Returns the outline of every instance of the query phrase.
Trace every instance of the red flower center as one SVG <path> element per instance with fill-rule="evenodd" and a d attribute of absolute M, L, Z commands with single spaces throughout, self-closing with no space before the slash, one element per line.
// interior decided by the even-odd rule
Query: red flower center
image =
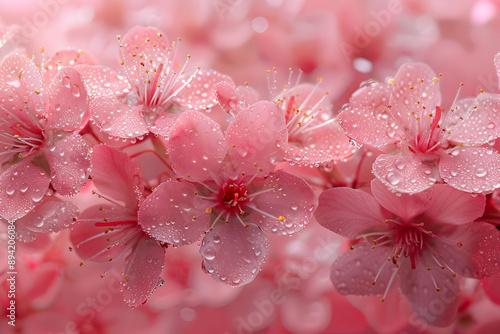
<path fill-rule="evenodd" d="M 222 185 L 218 196 L 220 205 L 223 210 L 232 212 L 235 211 L 242 211 L 243 207 L 242 206 L 247 199 L 248 193 L 247 189 L 244 183 L 227 182 Z"/>

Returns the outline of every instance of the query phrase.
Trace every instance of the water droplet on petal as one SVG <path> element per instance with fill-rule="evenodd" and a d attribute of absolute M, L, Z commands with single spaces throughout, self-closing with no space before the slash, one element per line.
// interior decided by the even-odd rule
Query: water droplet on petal
<path fill-rule="evenodd" d="M 12 195 L 15 191 L 14 187 L 12 185 L 8 185 L 6 188 L 6 192 L 8 195 Z"/>
<path fill-rule="evenodd" d="M 202 254 L 202 255 L 205 259 L 210 261 L 214 259 L 215 257 L 215 252 L 214 248 L 209 246 L 210 247 L 205 248 Z"/>
<path fill-rule="evenodd" d="M 483 177 L 487 174 L 487 170 L 485 168 L 479 167 L 475 169 L 475 175 L 478 177 Z"/>
<path fill-rule="evenodd" d="M 490 122 L 487 124 L 487 128 L 490 129 L 494 129 L 496 125 L 494 124 L 496 123 Z"/>
<path fill-rule="evenodd" d="M 73 84 L 72 90 L 71 88 L 72 93 L 75 97 L 79 97 L 80 95 L 80 90 L 79 86 L 75 84 L 74 86 Z"/>
<path fill-rule="evenodd" d="M 71 84 L 71 79 L 67 76 L 65 76 L 64 78 L 63 76 L 62 83 L 65 87 L 70 88 Z"/>
<path fill-rule="evenodd" d="M 400 158 L 396 159 L 395 164 L 396 168 L 398 168 L 400 170 L 404 169 L 405 165 L 406 167 L 406 163 L 405 160 L 403 158 L 399 157 Z"/>
<path fill-rule="evenodd" d="M 389 172 L 386 177 L 390 184 L 393 185 L 397 185 L 401 180 L 402 179 L 400 174 L 397 172 Z"/>

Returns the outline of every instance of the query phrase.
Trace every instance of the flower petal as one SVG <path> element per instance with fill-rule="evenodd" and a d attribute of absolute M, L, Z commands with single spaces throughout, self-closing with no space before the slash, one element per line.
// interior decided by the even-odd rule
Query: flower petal
<path fill-rule="evenodd" d="M 72 49 L 68 49 L 60 50 L 55 55 L 51 57 L 45 65 L 44 82 L 46 86 L 50 85 L 50 84 L 57 73 L 62 66 L 68 66 L 73 67 L 79 65 L 85 65 L 83 64 L 94 66 L 99 64 L 98 60 L 92 55 L 88 53 L 81 50 Z"/>
<path fill-rule="evenodd" d="M 142 195 L 144 189 L 141 172 L 133 161 L 123 152 L 113 148 L 103 145 L 95 145 L 90 159 L 91 163 L 91 172 L 92 180 L 95 186 L 103 195 L 111 197 L 112 199 L 124 202 L 126 208 L 132 211 L 137 210 L 138 202 Z"/>
<path fill-rule="evenodd" d="M 389 103 L 391 107 L 390 111 L 401 126 L 408 130 L 410 115 L 413 111 L 415 106 L 420 105 L 432 110 L 441 103 L 441 97 L 439 89 L 439 81 L 435 82 L 435 74 L 428 65 L 421 63 L 403 64 L 393 79 L 395 83 L 393 87 Z M 430 118 L 425 118 L 421 121 L 428 120 L 430 123 Z"/>
<path fill-rule="evenodd" d="M 405 221 L 408 222 L 413 218 L 427 210 L 431 205 L 433 199 L 431 190 L 426 190 L 422 192 L 414 194 L 399 194 L 397 195 L 386 187 L 380 180 L 374 179 L 371 184 L 371 188 L 373 195 L 380 204 L 380 205 Z"/>
<path fill-rule="evenodd" d="M 154 69 L 158 70 L 161 63 L 168 67 L 173 67 L 173 56 L 168 50 L 172 47 L 171 43 L 161 31 L 155 28 L 137 26 L 130 29 L 121 41 L 120 56 L 123 62 L 123 66 L 133 86 L 138 87 L 143 87 L 148 72 L 154 73 Z"/>
<path fill-rule="evenodd" d="M 215 227 L 212 231 L 208 233 L 203 240 L 200 249 L 200 253 L 203 258 L 203 265 L 206 271 L 211 274 L 216 281 L 234 286 L 241 286 L 251 282 L 255 277 L 259 271 L 267 253 L 268 243 L 266 235 L 255 225 L 251 224 L 245 227 L 237 221 L 233 220 L 226 224 Z"/>
<path fill-rule="evenodd" d="M 387 261 L 387 257 L 391 253 L 392 249 L 384 246 L 375 246 L 373 249 L 371 244 L 363 243 L 364 244 L 355 245 L 353 250 L 348 250 L 340 254 L 333 264 L 331 270 L 331 279 L 335 288 L 340 294 L 345 295 L 353 294 L 362 296 L 383 295 L 386 289 L 393 272 L 395 269 L 393 264 Z M 374 285 L 375 278 L 377 278 Z"/>
<path fill-rule="evenodd" d="M 189 109 L 200 110 L 208 109 L 217 104 L 216 88 L 218 83 L 225 83 L 234 86 L 233 80 L 228 76 L 220 73 L 214 70 L 199 70 L 192 79 L 176 96 L 175 101 L 181 105 Z"/>
<path fill-rule="evenodd" d="M 62 230 L 74 223 L 74 219 L 78 217 L 79 211 L 75 205 L 69 202 L 63 201 L 55 197 L 49 197 L 45 196 L 38 206 L 34 208 L 27 214 L 16 221 L 16 226 L 22 228 L 29 230 L 30 234 L 39 233 L 54 233 Z M 31 240 L 27 240 L 28 243 Z"/>
<path fill-rule="evenodd" d="M 485 208 L 485 196 L 481 194 L 472 194 L 460 191 L 450 186 L 441 184 L 438 184 L 429 189 L 432 194 L 432 199 L 425 213 L 425 217 L 432 221 L 441 223 L 460 224 L 471 222 L 482 216 Z"/>
<path fill-rule="evenodd" d="M 167 148 L 170 154 L 172 165 L 177 174 L 184 178 L 188 175 L 201 181 L 212 179 L 212 175 L 218 171 L 222 166 L 222 162 L 226 156 L 227 148 L 220 125 L 201 113 L 193 111 L 188 111 L 183 113 L 178 117 L 176 122 L 171 131 Z"/>
<path fill-rule="evenodd" d="M 396 124 L 388 109 L 390 93 L 391 90 L 389 85 L 380 83 L 375 83 L 365 86 L 356 91 L 352 96 L 348 105 L 344 107 L 338 117 L 340 124 L 348 136 L 361 143 L 366 144 L 381 149 L 396 142 L 398 138 L 395 138 Z"/>
<path fill-rule="evenodd" d="M 466 192 L 481 193 L 487 193 L 492 191 L 496 188 L 500 187 L 500 156 L 497 152 L 490 148 L 482 147 L 459 147 L 449 154 L 442 154 L 439 163 L 439 171 L 441 176 L 446 183 L 453 187 Z"/>
<path fill-rule="evenodd" d="M 273 162 L 278 162 L 282 160 L 284 156 L 284 149 L 287 142 L 287 133 L 285 121 L 283 114 L 273 102 L 261 101 L 238 113 L 226 131 L 226 140 L 229 146 L 231 146 L 230 152 L 233 163 L 238 171 L 244 171 L 248 173 L 256 170 L 255 164 L 266 173 L 274 170 Z"/>
<path fill-rule="evenodd" d="M 91 120 L 104 132 L 112 136 L 122 138 L 134 138 L 142 136 L 148 133 L 149 130 L 143 116 L 140 115 L 143 111 L 143 107 L 139 105 L 130 106 L 112 98 L 101 96 L 90 101 L 89 108 L 91 115 Z"/>
<path fill-rule="evenodd" d="M 450 268 L 462 276 L 476 278 L 484 278 L 492 275 L 500 270 L 500 233 L 493 225 L 482 222 L 475 222 L 458 226 L 453 225 L 443 228 L 438 235 L 440 239 L 436 241 L 434 247 L 438 252 Z"/>
<path fill-rule="evenodd" d="M 25 158 L 22 161 L 10 167 L 0 175 L 0 216 L 7 220 L 17 219 L 29 213 L 43 198 L 50 183 L 50 179 L 43 169 L 34 165 L 29 159 Z"/>
<path fill-rule="evenodd" d="M 386 229 L 385 218 L 382 213 L 382 209 L 378 202 L 371 196 L 363 191 L 350 188 L 332 188 L 323 192 L 319 197 L 319 205 L 314 215 L 317 221 L 323 226 L 343 236 L 353 239 L 357 238 L 366 231 L 373 229 Z"/>
<path fill-rule="evenodd" d="M 74 68 L 66 67 L 58 71 L 49 87 L 45 101 L 46 116 L 47 120 L 46 128 L 51 129 L 60 129 L 66 131 L 73 131 L 80 128 L 83 121 L 86 117 L 87 109 L 87 94 L 79 73 Z"/>
<path fill-rule="evenodd" d="M 3 98 L 2 103 L 3 108 L 18 115 L 21 119 L 29 124 L 33 124 L 33 119 L 38 119 L 43 117 L 44 112 L 41 101 L 42 91 L 43 86 L 42 77 L 39 69 L 31 59 L 25 56 L 18 54 L 12 54 L 5 57 L 0 64 L 0 93 Z M 21 108 L 25 109 L 26 116 L 17 111 Z M 23 108 L 26 101 L 30 108 Z"/>
<path fill-rule="evenodd" d="M 412 194 L 426 190 L 435 184 L 436 180 L 432 173 L 432 168 L 421 161 L 418 157 L 413 154 L 403 155 L 391 155 L 383 154 L 378 156 L 372 166 L 373 174 L 388 187 L 399 192 Z"/>
<path fill-rule="evenodd" d="M 399 267 L 400 283 L 400 290 L 407 299 L 414 313 L 424 322 L 436 326 L 444 327 L 450 325 L 455 319 L 460 301 L 460 295 L 458 279 L 453 277 L 449 271 L 440 269 L 431 259 L 427 259 L 427 263 L 431 270 L 427 270 L 427 266 L 423 264 L 418 264 L 415 269 L 411 269 L 411 265 L 403 264 Z M 439 288 L 441 291 L 436 291 L 434 280 Z"/>
<path fill-rule="evenodd" d="M 296 232 L 304 228 L 311 218 L 314 210 L 317 206 L 317 200 L 311 187 L 301 178 L 283 171 L 279 170 L 269 174 L 261 190 L 272 190 L 260 194 L 250 199 L 249 207 L 254 207 L 260 211 L 253 210 L 249 216 L 249 223 L 259 225 L 264 231 L 278 234 L 279 235 L 288 235 Z M 300 194 L 300 199 L 296 198 L 295 194 Z M 265 214 L 258 211 L 266 212 Z"/>
<path fill-rule="evenodd" d="M 69 195 L 73 195 L 79 192 L 80 188 L 84 185 L 88 178 L 88 171 L 90 167 L 90 161 L 89 156 L 90 150 L 88 145 L 82 137 L 77 133 L 67 134 L 63 139 L 56 142 L 52 145 L 43 149 L 51 170 L 51 183 L 58 193 L 65 196 Z"/>
<path fill-rule="evenodd" d="M 190 183 L 171 180 L 162 183 L 154 189 L 153 193 L 147 197 L 140 207 L 138 217 L 139 223 L 148 234 L 159 241 L 175 245 L 186 245 L 198 241 L 203 234 L 210 227 L 210 216 L 206 211 L 207 208 L 197 206 L 196 187 Z"/>
<path fill-rule="evenodd" d="M 464 119 L 460 121 L 455 128 L 451 130 L 451 134 L 447 139 L 456 145 L 461 144 L 468 146 L 478 146 L 490 142 L 500 136 L 500 95 L 482 93 L 475 99 L 460 100 L 454 108 L 453 115 L 458 111 L 464 110 L 460 113 L 471 114 L 463 117 Z"/>
<path fill-rule="evenodd" d="M 125 78 L 114 71 L 113 69 L 103 66 L 79 65 L 75 67 L 80 74 L 85 84 L 88 96 L 91 98 L 102 96 L 111 97 L 124 97 L 131 89 L 130 83 Z"/>
<path fill-rule="evenodd" d="M 160 246 L 157 241 L 144 235 L 140 238 L 131 254 L 127 257 L 126 262 L 124 289 L 124 300 L 130 307 L 134 308 L 143 304 L 151 296 L 158 284 L 165 262 L 164 253 L 165 255 L 165 248 Z"/>

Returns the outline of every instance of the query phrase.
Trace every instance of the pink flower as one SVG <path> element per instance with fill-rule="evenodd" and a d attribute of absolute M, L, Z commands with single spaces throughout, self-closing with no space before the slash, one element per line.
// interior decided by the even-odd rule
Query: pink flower
<path fill-rule="evenodd" d="M 447 113 L 440 106 L 439 80 L 426 64 L 404 64 L 388 84 L 374 83 L 364 86 L 353 94 L 349 104 L 338 117 L 348 136 L 361 143 L 375 147 L 384 153 L 379 156 L 373 165 L 373 174 L 391 189 L 405 193 L 414 193 L 427 189 L 437 182 L 444 182 L 457 189 L 469 192 L 487 193 L 500 186 L 500 155 L 493 149 L 481 146 L 500 136 L 500 100 L 498 96 L 490 94 L 481 94 L 475 99 L 464 99 L 454 103 Z"/>
<path fill-rule="evenodd" d="M 110 136 L 124 138 L 134 138 L 143 136 L 149 132 L 167 137 L 176 117 L 185 109 L 205 110 L 211 108 L 216 102 L 215 85 L 221 82 L 233 82 L 230 78 L 213 70 L 198 70 L 190 76 L 186 76 L 185 70 L 187 61 L 182 68 L 178 66 L 176 62 L 178 43 L 169 41 L 162 32 L 155 28 L 133 27 L 123 38 L 119 37 L 120 43 L 120 56 L 123 69 L 123 76 L 104 66 L 79 66 L 78 70 L 82 73 L 88 88 L 91 99 L 90 106 L 92 120 L 99 128 Z"/>
<path fill-rule="evenodd" d="M 331 279 L 335 287 L 341 294 L 370 295 L 383 295 L 382 302 L 390 288 L 399 280 L 400 291 L 408 300 L 413 311 L 422 321 L 438 326 L 448 326 L 454 319 L 460 299 L 457 274 L 467 277 L 482 278 L 493 274 L 499 269 L 500 239 L 499 232 L 490 224 L 473 221 L 482 215 L 486 198 L 482 195 L 470 195 L 445 185 L 437 185 L 423 192 L 414 195 L 402 194 L 398 196 L 385 187 L 380 180 L 375 179 L 372 183 L 372 191 L 375 198 L 361 191 L 348 188 L 335 188 L 327 190 L 320 195 L 318 208 L 315 214 L 316 219 L 324 226 L 337 233 L 356 241 L 351 248 L 339 256 L 332 266 Z"/>
<path fill-rule="evenodd" d="M 0 97 L 3 107 L 0 113 L 1 142 L 4 147 L 0 160 L 3 168 L 0 177 L 0 215 L 7 220 L 17 219 L 25 215 L 39 203 L 50 185 L 61 195 L 75 195 L 87 179 L 88 159 L 89 147 L 77 131 L 82 127 L 86 111 L 86 91 L 77 71 L 69 67 L 63 67 L 55 75 L 49 86 L 44 87 L 42 73 L 32 60 L 18 54 L 6 56 L 0 65 Z"/>
<path fill-rule="evenodd" d="M 139 170 L 130 158 L 124 153 L 112 148 L 102 145 L 94 146 L 91 158 L 92 167 L 91 174 L 95 186 L 100 193 L 95 193 L 101 198 L 106 199 L 107 203 L 99 206 L 95 206 L 83 211 L 71 233 L 71 239 L 78 254 L 88 261 L 106 262 L 105 261 L 115 262 L 125 257 L 125 269 L 123 273 L 124 299 L 129 306 L 136 307 L 144 303 L 153 292 L 157 285 L 164 265 L 164 257 L 165 249 L 155 240 L 147 235 L 137 223 L 137 214 L 143 199 L 144 190 L 142 176 Z"/>
<path fill-rule="evenodd" d="M 283 171 L 275 171 L 272 162 L 283 156 L 283 145 L 286 140 L 286 130 L 283 118 L 273 103 L 262 101 L 237 115 L 224 134 L 217 123 L 198 112 L 186 112 L 179 116 L 172 130 L 167 148 L 174 170 L 182 180 L 171 180 L 160 184 L 146 200 L 139 213 L 139 222 L 149 234 L 158 240 L 176 245 L 186 245 L 197 241 L 206 233 L 200 251 L 204 259 L 204 268 L 218 281 L 236 286 L 248 283 L 256 276 L 267 252 L 267 237 L 262 231 L 285 235 L 292 234 L 302 229 L 311 217 L 316 204 L 316 199 L 310 186 L 300 178 Z"/>
<path fill-rule="evenodd" d="M 292 164 L 296 164 L 319 167 L 319 165 L 348 158 L 356 152 L 356 148 L 352 145 L 339 124 L 337 118 L 333 116 L 331 103 L 327 100 L 328 92 L 321 93 L 318 88 L 323 79 L 318 77 L 318 83 L 314 85 L 310 84 L 291 84 L 290 80 L 283 90 L 278 92 L 276 87 L 276 68 L 268 78 L 269 82 L 274 82 L 274 86 L 270 87 L 270 92 L 273 96 L 272 100 L 280 109 L 287 127 L 288 136 L 284 159 Z M 259 96 L 254 89 L 248 86 L 235 87 L 230 84 L 223 82 L 217 85 L 216 90 L 218 101 L 222 108 L 233 116 L 257 102 Z M 299 75 L 297 82 L 301 79 Z"/>

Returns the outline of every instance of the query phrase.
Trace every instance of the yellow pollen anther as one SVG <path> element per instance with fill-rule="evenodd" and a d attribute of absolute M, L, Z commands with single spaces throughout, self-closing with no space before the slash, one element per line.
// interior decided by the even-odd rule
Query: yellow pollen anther
<path fill-rule="evenodd" d="M 439 79 L 437 77 L 433 77 L 432 80 L 433 82 L 437 84 L 438 82 L 439 84 Z"/>
<path fill-rule="evenodd" d="M 384 303 L 382 302 L 384 302 L 384 298 L 380 298 L 380 302 Z"/>
<path fill-rule="evenodd" d="M 460 86 L 463 86 L 465 84 L 462 82 L 461 81 Z"/>
<path fill-rule="evenodd" d="M 454 272 L 452 272 L 452 276 L 455 277 L 456 277 L 457 274 Z"/>
<path fill-rule="evenodd" d="M 431 271 L 431 268 L 429 267 L 425 268 L 429 271 Z"/>
<path fill-rule="evenodd" d="M 162 34 L 161 33 L 157 33 L 157 37 L 160 38 L 162 37 Z"/>
<path fill-rule="evenodd" d="M 484 93 L 484 90 L 482 89 L 478 90 L 481 92 L 479 93 Z"/>
<path fill-rule="evenodd" d="M 395 80 L 393 79 L 389 79 L 388 82 L 390 84 L 394 86 L 395 86 Z"/>
<path fill-rule="evenodd" d="M 81 263 L 78 265 L 83 266 L 83 262 L 79 262 Z"/>
<path fill-rule="evenodd" d="M 463 245 L 461 242 L 458 242 L 457 245 L 460 249 Z"/>
<path fill-rule="evenodd" d="M 376 285 L 376 281 L 372 281 L 372 285 Z"/>
<path fill-rule="evenodd" d="M 389 223 L 389 219 L 385 219 L 385 223 L 388 224 Z"/>
<path fill-rule="evenodd" d="M 318 82 L 322 82 L 323 80 L 323 78 L 322 77 L 318 77 L 317 80 Z"/>
<path fill-rule="evenodd" d="M 121 35 L 118 35 L 116 36 L 119 41 L 121 39 Z"/>
<path fill-rule="evenodd" d="M 444 75 L 441 73 L 439 73 L 439 76 L 442 77 Z"/>
<path fill-rule="evenodd" d="M 244 211 L 240 211 L 239 213 L 240 215 L 244 215 L 246 213 Z"/>
<path fill-rule="evenodd" d="M 282 215 L 281 215 L 277 218 L 281 221 L 284 221 L 285 219 L 286 218 Z"/>
<path fill-rule="evenodd" d="M 423 83 L 425 81 L 422 79 L 420 79 L 420 82 Z"/>
<path fill-rule="evenodd" d="M 125 281 L 129 282 L 130 278 L 129 280 L 129 276 L 125 276 Z"/>
<path fill-rule="evenodd" d="M 437 293 L 438 292 L 441 290 L 438 286 L 436 289 Z"/>
<path fill-rule="evenodd" d="M 413 88 L 413 86 L 410 85 L 409 88 L 411 91 Z"/>
<path fill-rule="evenodd" d="M 207 214 L 208 212 L 209 214 L 212 212 L 212 208 L 208 208 L 205 210 Z"/>
<path fill-rule="evenodd" d="M 354 247 L 352 246 L 349 247 L 350 250 L 354 250 Z"/>
<path fill-rule="evenodd" d="M 192 220 L 196 220 L 196 216 L 193 216 Z"/>
<path fill-rule="evenodd" d="M 73 251 L 73 248 L 71 247 L 69 247 L 69 251 Z"/>

